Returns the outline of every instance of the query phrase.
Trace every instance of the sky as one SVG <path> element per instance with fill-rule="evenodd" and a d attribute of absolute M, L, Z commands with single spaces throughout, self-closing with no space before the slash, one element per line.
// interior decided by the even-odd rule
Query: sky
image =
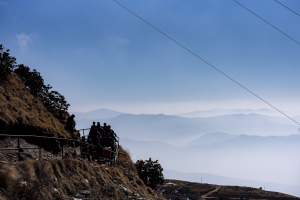
<path fill-rule="evenodd" d="M 85 112 L 102 108 L 137 114 L 175 114 L 216 108 L 247 109 L 272 108 L 238 85 L 125 9 L 112 0 L 64 0 L 29 0 L 25 1 L 13 0 L 0 0 L 0 43 L 16 57 L 18 64 L 23 64 L 40 72 L 46 83 L 65 96 L 70 105 L 69 112 Z M 300 45 L 254 15 L 232 0 L 192 0 L 188 1 L 178 0 L 117 0 L 124 6 L 176 41 L 280 110 L 300 112 L 299 73 Z M 273 0 L 236 0 L 240 3 L 295 40 L 300 43 L 300 17 Z M 300 0 L 280 0 L 280 2 L 300 14 Z"/>

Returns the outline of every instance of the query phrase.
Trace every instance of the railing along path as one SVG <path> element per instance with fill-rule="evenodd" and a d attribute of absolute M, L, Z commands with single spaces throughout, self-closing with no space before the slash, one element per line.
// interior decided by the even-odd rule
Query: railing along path
<path fill-rule="evenodd" d="M 42 149 L 46 150 L 60 150 L 62 158 L 64 157 L 64 150 L 64 146 L 66 146 L 65 148 L 69 148 L 65 145 L 69 142 L 73 142 L 79 146 L 80 148 L 80 157 L 83 158 L 83 155 L 88 155 L 88 153 L 83 152 L 83 147 L 84 149 L 87 144 L 87 143 L 82 141 L 73 139 L 65 138 L 49 137 L 45 136 L 29 135 L 18 135 L 4 134 L 0 134 L 0 137 L 6 137 L 17 138 L 17 147 L 3 148 L 1 146 L 0 150 L 17 150 L 19 154 L 19 162 L 20 160 L 20 152 L 27 149 L 38 149 L 39 151 L 39 160 L 43 159 L 42 158 Z M 21 147 L 20 142 L 20 138 L 34 138 L 39 139 L 39 147 Z M 115 136 L 116 140 L 115 143 L 116 149 L 115 151 L 111 150 L 105 150 L 108 151 L 114 155 L 114 158 L 110 158 L 110 159 L 98 156 L 98 158 L 105 162 L 107 161 L 111 162 L 115 162 L 116 160 L 115 159 L 119 152 L 119 138 L 116 134 Z M 65 141 L 64 142 L 60 142 L 59 148 L 57 147 L 53 147 L 43 146 L 43 143 L 45 143 L 45 140 L 49 140 L 61 141 Z M 83 137 L 84 135 L 84 130 L 88 130 L 91 128 L 86 128 L 88 129 L 81 129 L 78 131 L 83 131 Z M 92 145 L 95 147 L 93 148 L 98 148 L 99 146 Z M 100 144 L 100 148 L 105 149 Z"/>

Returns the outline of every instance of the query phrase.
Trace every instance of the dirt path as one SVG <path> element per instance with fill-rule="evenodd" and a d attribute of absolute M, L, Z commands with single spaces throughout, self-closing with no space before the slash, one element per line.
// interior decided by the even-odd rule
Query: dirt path
<path fill-rule="evenodd" d="M 213 190 L 204 195 L 201 195 L 202 200 L 204 198 L 212 198 L 207 196 L 209 196 L 209 195 L 215 192 L 216 192 L 222 188 L 222 186 L 215 186 L 217 187 Z"/>

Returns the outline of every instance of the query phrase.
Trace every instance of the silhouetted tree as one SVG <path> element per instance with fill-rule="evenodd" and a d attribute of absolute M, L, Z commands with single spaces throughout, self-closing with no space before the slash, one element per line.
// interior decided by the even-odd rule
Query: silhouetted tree
<path fill-rule="evenodd" d="M 159 163 L 158 164 L 158 160 L 154 161 L 150 160 L 152 159 L 150 157 L 149 160 L 144 160 L 146 161 L 141 160 L 137 160 L 135 165 L 139 176 L 143 181 L 145 184 L 147 186 L 153 189 L 157 189 L 157 186 L 162 184 L 164 183 L 164 179 L 163 172 L 162 174 L 163 169 Z"/>
<path fill-rule="evenodd" d="M 40 74 L 40 72 L 37 72 L 35 69 L 31 72 L 29 67 L 22 65 L 24 64 L 19 64 L 17 70 L 16 68 L 14 72 L 19 76 L 21 80 L 24 85 L 33 96 L 42 100 L 46 108 L 58 119 L 62 122 L 64 123 L 66 119 L 69 115 L 68 111 L 68 107 L 70 106 L 63 95 L 56 91 L 51 91 L 52 87 L 52 86 L 44 84 L 44 80 Z"/>
<path fill-rule="evenodd" d="M 11 56 L 10 57 L 9 51 L 11 50 L 7 49 L 5 52 L 5 49 L 1 43 L 0 46 L 0 78 L 3 79 L 9 74 L 11 74 L 14 68 L 15 68 L 16 62 L 16 58 Z"/>

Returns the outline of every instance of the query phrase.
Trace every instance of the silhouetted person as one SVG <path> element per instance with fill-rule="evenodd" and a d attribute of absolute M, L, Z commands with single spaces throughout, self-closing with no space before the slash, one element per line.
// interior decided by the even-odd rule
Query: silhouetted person
<path fill-rule="evenodd" d="M 75 128 L 76 124 L 75 119 L 74 121 L 75 116 L 73 113 L 72 115 L 68 117 L 66 125 L 67 129 L 70 133 L 73 133 L 73 129 Z"/>
<path fill-rule="evenodd" d="M 89 134 L 89 135 L 91 139 L 94 144 L 97 144 L 96 140 L 96 136 L 98 131 L 97 130 L 97 125 L 96 127 L 95 122 L 93 122 L 93 124 L 90 129 Z"/>

